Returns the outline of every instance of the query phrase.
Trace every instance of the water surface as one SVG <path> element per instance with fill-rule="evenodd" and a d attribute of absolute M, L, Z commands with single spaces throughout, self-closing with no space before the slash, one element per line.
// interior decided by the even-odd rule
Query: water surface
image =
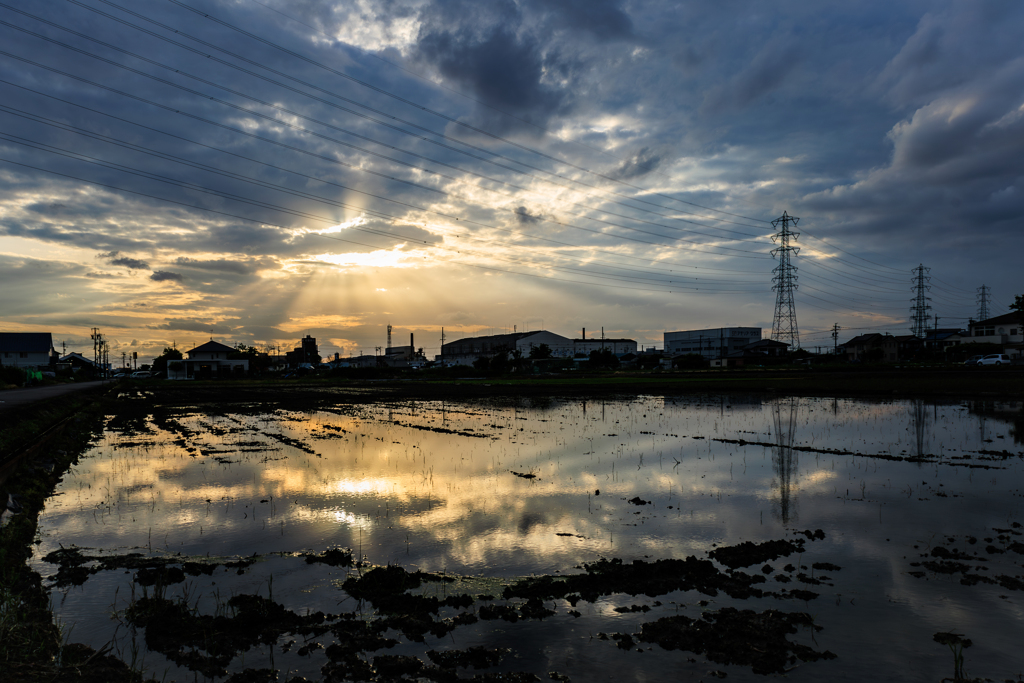
<path fill-rule="evenodd" d="M 740 681 L 761 679 L 743 666 L 718 664 L 684 651 L 621 649 L 599 633 L 633 633 L 658 617 L 726 608 L 810 612 L 822 631 L 796 633 L 791 639 L 839 655 L 835 660 L 800 664 L 788 677 L 800 680 L 935 680 L 952 675 L 952 655 L 931 639 L 936 631 L 964 632 L 975 644 L 966 653 L 968 674 L 1003 679 L 1024 670 L 1018 651 L 1024 593 L 1006 582 L 961 582 L 967 576 L 1021 578 L 1024 555 L 1005 550 L 1022 541 L 1020 404 L 705 396 L 691 398 L 633 397 L 616 400 L 342 403 L 307 412 L 247 405 L 143 410 L 144 420 L 110 418 L 101 438 L 64 480 L 42 514 L 35 566 L 46 576 L 56 572 L 42 557 L 61 546 L 89 548 L 89 555 L 142 552 L 145 556 L 259 560 L 241 572 L 222 568 L 166 589 L 211 613 L 230 594 L 259 592 L 297 611 L 360 611 L 371 619 L 373 608 L 350 599 L 339 584 L 358 569 L 309 564 L 294 554 L 343 546 L 370 565 L 393 565 L 459 577 L 458 585 L 433 584 L 426 590 L 495 594 L 519 576 L 578 573 L 580 565 L 603 558 L 640 559 L 703 557 L 718 546 L 798 537 L 795 532 L 822 529 L 825 539 L 805 542 L 805 552 L 769 562 L 765 589 L 809 589 L 819 595 L 810 601 L 774 598 L 739 600 L 689 591 L 654 597 L 621 593 L 576 605 L 554 600 L 555 616 L 516 623 L 482 621 L 422 643 L 403 641 L 387 654 L 413 654 L 478 645 L 509 647 L 514 653 L 493 671 L 561 672 L 574 680 L 698 680 L 717 669 Z M 99 571 L 80 586 L 54 588 L 55 612 L 74 629 L 71 638 L 98 647 L 110 641 L 159 680 L 196 680 L 198 676 L 145 649 L 122 615 L 128 603 L 142 592 L 131 571 Z M 318 680 L 323 659 L 262 647 L 237 657 L 230 670 L 274 666 L 283 681 L 296 674 Z M 947 575 L 916 566 L 938 546 L 971 556 L 968 570 Z M 778 581 L 787 563 L 803 574 L 826 582 Z M 815 562 L 836 564 L 840 570 L 814 573 Z M 616 612 L 631 605 L 646 605 L 651 611 Z M 761 574 L 762 563 L 742 571 Z"/>

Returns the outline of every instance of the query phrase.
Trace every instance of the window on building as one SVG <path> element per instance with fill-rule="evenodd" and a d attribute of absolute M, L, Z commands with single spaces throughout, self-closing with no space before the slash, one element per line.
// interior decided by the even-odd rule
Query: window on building
<path fill-rule="evenodd" d="M 19 355 L 20 358 L 26 358 L 28 357 L 28 353 L 26 352 L 20 352 Z"/>

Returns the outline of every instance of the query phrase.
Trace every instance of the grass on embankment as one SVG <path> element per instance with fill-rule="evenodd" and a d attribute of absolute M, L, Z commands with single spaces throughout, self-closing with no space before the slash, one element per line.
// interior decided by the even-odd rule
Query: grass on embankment
<path fill-rule="evenodd" d="M 78 459 L 102 426 L 107 402 L 95 392 L 83 392 L 23 406 L 3 412 L 0 439 L 0 461 L 5 477 L 0 485 L 0 504 L 6 506 L 9 494 L 15 494 L 24 511 L 13 516 L 0 531 L 0 671 L 2 680 L 32 683 L 101 682 L 117 683 L 141 680 L 128 667 L 114 658 L 82 645 L 68 644 L 69 632 L 63 625 L 56 623 L 50 608 L 49 594 L 42 584 L 42 577 L 27 565 L 36 536 L 39 513 L 63 475 Z"/>

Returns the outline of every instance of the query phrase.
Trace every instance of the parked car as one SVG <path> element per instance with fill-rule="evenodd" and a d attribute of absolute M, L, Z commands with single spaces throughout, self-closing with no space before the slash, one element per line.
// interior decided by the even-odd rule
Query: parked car
<path fill-rule="evenodd" d="M 991 365 L 999 366 L 1003 364 L 1009 364 L 1010 362 L 1009 356 L 1005 354 L 990 354 L 980 359 L 977 364 L 982 366 Z"/>
<path fill-rule="evenodd" d="M 153 375 L 148 371 L 136 371 L 131 374 L 131 379 L 148 379 Z"/>
<path fill-rule="evenodd" d="M 977 365 L 984 356 L 982 355 L 975 355 L 965 360 L 963 364 L 966 366 L 970 366 Z"/>

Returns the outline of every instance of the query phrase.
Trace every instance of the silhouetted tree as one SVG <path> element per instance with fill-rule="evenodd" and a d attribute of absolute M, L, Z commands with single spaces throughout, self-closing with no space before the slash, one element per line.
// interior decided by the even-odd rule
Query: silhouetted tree
<path fill-rule="evenodd" d="M 599 368 L 616 369 L 619 365 L 619 358 L 609 349 L 592 350 L 589 356 L 589 361 L 591 366 Z"/>
<path fill-rule="evenodd" d="M 165 347 L 162 354 L 155 358 L 151 366 L 151 370 L 158 373 L 165 374 L 167 370 L 167 362 L 173 360 L 183 360 L 183 355 L 181 351 L 172 347 Z"/>
<path fill-rule="evenodd" d="M 550 348 L 547 344 L 540 344 L 539 346 L 531 347 L 529 355 L 529 360 L 546 359 L 552 357 L 552 352 Z"/>

